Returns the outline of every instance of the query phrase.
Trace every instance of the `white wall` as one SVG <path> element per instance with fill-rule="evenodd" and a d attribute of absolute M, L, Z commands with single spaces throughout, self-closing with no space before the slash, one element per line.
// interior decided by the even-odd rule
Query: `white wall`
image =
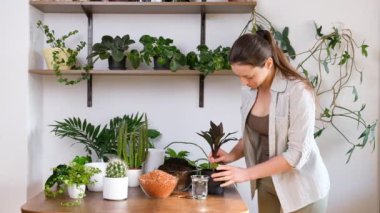
<path fill-rule="evenodd" d="M 240 102 L 240 88 L 238 80 L 231 76 L 221 77 L 211 76 L 206 79 L 205 96 L 205 108 L 198 108 L 198 79 L 194 77 L 151 77 L 95 76 L 93 82 L 93 108 L 86 108 L 86 83 L 70 87 L 57 84 L 54 77 L 29 75 L 29 94 L 27 90 L 27 51 L 22 52 L 26 62 L 10 65 L 11 58 L 0 62 L 2 66 L 13 72 L 2 72 L 6 80 L 2 85 L 1 96 L 4 101 L 1 112 L 8 122 L 2 122 L 3 130 L 7 127 L 7 131 L 0 135 L 3 144 L 5 140 L 13 150 L 23 150 L 17 159 L 24 169 L 16 173 L 20 180 L 17 185 L 20 198 L 12 200 L 8 213 L 25 198 L 26 158 L 26 145 L 29 141 L 29 170 L 28 193 L 29 197 L 39 192 L 52 167 L 68 161 L 78 154 L 85 154 L 79 145 L 71 146 L 71 140 L 61 140 L 50 133 L 51 129 L 48 125 L 68 117 L 79 116 L 95 123 L 104 123 L 114 116 L 137 112 L 147 112 L 152 126 L 160 130 L 163 134 L 156 146 L 161 147 L 173 140 L 185 140 L 201 142 L 201 138 L 194 133 L 208 128 L 208 120 L 222 121 L 227 131 L 239 130 L 240 122 L 239 110 Z M 351 1 L 281 1 L 268 0 L 258 2 L 258 10 L 278 26 L 290 26 L 290 37 L 298 52 L 310 47 L 313 41 L 313 20 L 327 28 L 337 21 L 342 22 L 352 29 L 355 37 L 366 40 L 369 45 L 369 56 L 365 63 L 364 84 L 359 87 L 360 101 L 367 103 L 367 110 L 363 117 L 373 120 L 379 117 L 379 90 L 379 17 L 377 11 L 380 5 L 377 0 Z M 372 153 L 369 148 L 356 152 L 349 165 L 345 165 L 347 145 L 336 132 L 328 131 L 318 142 L 330 173 L 332 185 L 328 212 L 363 212 L 374 213 L 379 211 L 378 149 Z M 94 15 L 94 42 L 98 42 L 103 34 L 118 35 L 129 34 L 137 41 L 142 34 L 162 35 L 174 38 L 175 44 L 185 51 L 194 50 L 199 41 L 199 15 Z M 218 15 L 207 16 L 207 44 L 214 48 L 218 45 L 231 45 L 247 21 L 249 14 L 227 15 Z M 44 21 L 56 30 L 57 34 L 66 33 L 70 30 L 77 29 L 81 32 L 72 43 L 87 39 L 86 19 L 83 14 L 72 15 L 62 14 L 44 14 Z M 19 36 L 18 42 L 9 42 L 21 48 L 10 49 L 20 58 L 20 52 L 28 43 L 26 0 L 19 3 L 14 2 L 8 11 L 17 10 L 19 15 L 13 18 L 19 22 L 17 28 L 7 32 L 19 32 L 0 35 L 9 39 Z M 42 68 L 43 63 L 39 54 L 42 44 L 32 42 L 31 50 L 33 58 L 30 64 L 31 68 Z M 31 9 L 31 41 L 41 41 L 41 34 L 37 32 L 33 23 L 42 16 L 38 11 Z M 1 185 L 10 178 L 14 178 L 14 174 L 0 175 Z M 106 62 L 99 62 L 96 68 L 106 68 Z M 27 98 L 29 98 L 30 113 L 26 114 Z M 11 93 L 7 93 L 11 85 L 17 88 Z M 17 94 L 18 99 L 11 100 L 10 94 Z M 4 166 L 11 171 L 16 170 L 8 164 Z M 25 120 L 29 120 L 30 127 L 26 130 Z M 194 158 L 198 156 L 195 149 L 191 149 Z M 255 209 L 255 204 L 251 201 L 251 209 Z M 25 129 L 24 134 L 19 134 L 20 129 Z M 352 137 L 359 133 L 352 131 Z M 80 54 L 83 60 L 86 53 Z M 231 148 L 233 144 L 228 144 L 227 149 Z M 138 44 L 132 47 L 142 48 Z"/>
<path fill-rule="evenodd" d="M 26 201 L 27 177 L 27 155 L 28 157 L 27 145 L 28 101 L 28 74 L 27 76 L 28 62 L 29 32 L 28 31 L 29 22 L 28 11 L 28 4 L 27 0 L 11 1 L 13 0 L 7 0 L 1 2 L 0 23 L 1 28 L 0 38 L 2 45 L 0 53 L 0 65 L 1 69 L 0 76 L 1 81 L 0 88 L 0 142 L 2 151 L 0 165 L 0 197 L 1 203 L 0 208 L 0 212 L 19 212 L 20 206 Z"/>

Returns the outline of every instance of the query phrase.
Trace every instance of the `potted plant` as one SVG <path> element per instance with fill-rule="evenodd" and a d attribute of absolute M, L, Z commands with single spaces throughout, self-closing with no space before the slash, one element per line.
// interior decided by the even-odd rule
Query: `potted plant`
<path fill-rule="evenodd" d="M 87 184 L 91 184 L 91 178 L 92 176 L 101 172 L 100 169 L 86 166 L 85 164 L 89 162 L 89 158 L 87 157 L 79 157 L 77 156 L 68 166 L 68 170 L 66 178 L 64 182 L 67 186 L 68 193 L 70 197 L 71 198 L 75 199 L 82 198 L 85 196 L 85 189 Z"/>
<path fill-rule="evenodd" d="M 141 60 L 145 61 L 149 65 L 152 61 L 152 57 L 154 62 L 154 69 L 158 70 L 167 69 L 174 71 L 178 70 L 182 66 L 186 65 L 186 58 L 184 54 L 175 46 L 171 45 L 173 43 L 173 39 L 165 38 L 161 36 L 159 38 L 153 37 L 149 35 L 143 35 L 139 41 L 143 44 L 144 48 L 140 53 L 141 57 Z"/>
<path fill-rule="evenodd" d="M 107 162 L 110 155 L 117 155 L 117 141 L 118 129 L 121 123 L 125 121 L 131 125 L 136 126 L 143 124 L 143 116 L 138 113 L 136 114 L 118 116 L 113 118 L 109 120 L 108 124 L 104 125 L 105 126 L 99 125 L 95 126 L 90 122 L 86 119 L 82 119 L 78 117 L 67 118 L 62 121 L 55 121 L 55 124 L 49 125 L 54 128 L 50 131 L 60 138 L 65 138 L 67 137 L 72 139 L 78 143 L 84 145 L 85 150 L 90 157 L 95 153 L 96 159 L 92 162 L 97 162 L 101 161 Z M 148 137 L 151 139 L 157 138 L 161 133 L 155 129 L 148 129 Z M 148 141 L 148 147 L 151 148 L 153 147 L 152 141 Z"/>
<path fill-rule="evenodd" d="M 228 133 L 227 136 L 224 132 L 223 128 L 223 124 L 221 122 L 218 126 L 211 121 L 210 122 L 210 129 L 207 131 L 202 131 L 198 133 L 197 134 L 204 138 L 209 145 L 211 149 L 211 153 L 214 158 L 217 158 L 217 154 L 221 146 L 227 142 L 237 140 L 237 138 L 231 136 L 237 132 Z M 218 166 L 209 164 L 209 169 L 204 169 L 202 170 L 202 174 L 210 176 L 209 181 L 208 189 L 210 194 L 217 194 L 219 195 L 224 193 L 224 189 L 220 186 L 220 182 L 216 182 L 211 178 L 211 174 L 215 172 L 215 168 Z"/>
<path fill-rule="evenodd" d="M 219 46 L 215 49 L 214 50 L 210 50 L 207 46 L 208 45 L 198 45 L 197 50 L 199 51 L 199 55 L 193 51 L 189 52 L 186 56 L 186 62 L 189 67 L 189 69 L 194 70 L 194 69 L 199 70 L 202 74 L 206 76 L 213 73 L 214 71 L 226 69 L 230 69 L 230 66 L 228 61 L 228 57 L 230 49 L 230 47 L 225 47 Z"/>
<path fill-rule="evenodd" d="M 188 157 L 189 152 L 187 151 L 179 151 L 178 153 L 174 150 L 170 148 L 166 148 L 166 154 L 164 164 L 159 167 L 158 169 L 162 170 L 178 178 L 178 181 L 175 190 L 178 191 L 187 191 L 191 185 L 191 175 L 195 174 L 198 171 L 194 161 L 191 161 Z"/>
<path fill-rule="evenodd" d="M 108 35 L 103 35 L 101 43 L 95 43 L 92 48 L 92 52 L 87 58 L 95 58 L 93 62 L 94 63 L 99 59 L 103 60 L 108 59 L 109 69 L 112 70 L 122 70 L 126 69 L 126 57 L 129 46 L 136 42 L 130 38 L 128 34 L 122 37 L 118 36 L 114 38 Z"/>
<path fill-rule="evenodd" d="M 65 192 L 65 187 L 67 187 L 68 193 L 71 198 L 82 198 L 85 194 L 85 185 L 91 183 L 90 177 L 96 174 L 101 172 L 99 169 L 85 166 L 86 163 L 90 161 L 90 158 L 82 156 L 83 157 L 76 156 L 70 163 L 69 165 L 63 164 L 58 165 L 57 167 L 53 168 L 53 173 L 46 181 L 44 187 L 45 196 L 48 198 L 54 198 L 61 195 Z"/>
<path fill-rule="evenodd" d="M 127 199 L 128 195 L 128 170 L 127 166 L 124 161 L 116 158 L 110 161 L 107 166 L 106 171 L 106 175 L 104 178 L 104 182 L 103 197 L 104 199 L 113 200 L 122 200 Z"/>
<path fill-rule="evenodd" d="M 72 31 L 65 35 L 61 37 L 57 38 L 54 31 L 50 29 L 48 25 L 44 25 L 40 19 L 37 23 L 37 28 L 43 32 L 47 38 L 46 43 L 50 45 L 50 48 L 46 48 L 42 51 L 47 65 L 49 70 L 54 70 L 55 74 L 58 78 L 58 82 L 63 83 L 66 85 L 73 85 L 89 78 L 89 72 L 92 67 L 91 65 L 80 66 L 77 62 L 77 58 L 79 53 L 85 46 L 87 42 L 81 41 L 74 50 L 66 46 L 66 40 L 71 37 L 77 34 L 80 31 L 76 30 Z M 75 80 L 70 80 L 62 76 L 61 70 L 67 70 L 72 69 L 76 70 L 83 68 L 85 72 L 80 77 Z"/>
<path fill-rule="evenodd" d="M 120 126 L 118 130 L 118 134 L 117 138 L 118 148 L 117 154 L 119 158 L 125 161 L 128 166 L 129 170 L 129 180 L 128 185 L 131 187 L 135 187 L 139 186 L 139 178 L 142 173 L 142 165 L 146 158 L 148 147 L 149 141 L 148 136 L 147 119 L 145 113 L 140 116 L 136 116 L 132 119 L 128 119 L 123 121 Z M 141 117 L 145 117 L 143 121 L 141 121 Z"/>
<path fill-rule="evenodd" d="M 89 166 L 97 168 L 101 170 L 101 172 L 91 177 L 92 184 L 88 185 L 88 189 L 91 191 L 102 191 L 103 187 L 103 178 L 105 175 L 106 162 L 108 161 L 108 156 L 117 155 L 117 142 L 118 128 L 123 121 L 127 121 L 131 125 L 137 125 L 142 123 L 142 117 L 138 113 L 135 115 L 126 115 L 119 117 L 112 118 L 107 125 L 103 126 L 99 125 L 96 126 L 92 124 L 85 119 L 84 120 L 75 117 L 64 119 L 64 121 L 56 121 L 56 124 L 50 126 L 54 127 L 52 131 L 53 133 L 61 138 L 67 137 L 73 139 L 78 143 L 82 144 L 90 157 L 94 152 L 97 160 L 87 164 Z M 148 138 L 153 139 L 159 136 L 160 132 L 154 129 L 148 129 Z M 153 147 L 152 143 L 148 140 L 148 147 Z"/>

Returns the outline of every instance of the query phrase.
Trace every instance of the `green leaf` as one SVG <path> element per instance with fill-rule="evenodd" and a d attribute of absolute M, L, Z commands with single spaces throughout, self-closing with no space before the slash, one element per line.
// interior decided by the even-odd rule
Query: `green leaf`
<path fill-rule="evenodd" d="M 350 59 L 351 56 L 350 55 L 347 51 L 345 51 L 342 56 L 341 61 L 340 60 L 339 65 L 343 65 L 347 63 L 348 59 Z"/>
<path fill-rule="evenodd" d="M 355 148 L 355 146 L 352 146 L 352 148 L 348 150 L 349 151 L 345 154 L 349 156 L 348 157 L 346 163 L 347 164 L 350 160 L 352 155 Z"/>
<path fill-rule="evenodd" d="M 325 127 L 321 129 L 320 129 L 316 132 L 314 134 L 314 138 L 320 137 L 322 133 L 325 129 Z"/>
<path fill-rule="evenodd" d="M 329 109 L 327 108 L 325 108 L 322 114 L 322 117 L 332 118 L 330 117 L 332 116 Z"/>
<path fill-rule="evenodd" d="M 166 152 L 165 153 L 171 158 L 176 158 L 177 157 L 177 153 L 172 149 L 171 148 L 167 148 Z"/>
<path fill-rule="evenodd" d="M 327 64 L 326 58 L 322 63 L 327 74 L 329 73 L 328 62 Z"/>
<path fill-rule="evenodd" d="M 369 46 L 365 44 L 363 44 L 359 47 L 361 47 L 361 52 L 363 56 L 367 57 L 368 56 L 368 52 L 367 49 Z"/>
<path fill-rule="evenodd" d="M 353 86 L 353 90 L 352 93 L 354 96 L 354 101 L 355 103 L 358 99 L 358 93 L 355 86 Z"/>
<path fill-rule="evenodd" d="M 322 25 L 318 27 L 319 26 L 315 23 L 314 22 L 317 36 L 321 37 L 324 35 L 321 33 L 322 29 Z"/>

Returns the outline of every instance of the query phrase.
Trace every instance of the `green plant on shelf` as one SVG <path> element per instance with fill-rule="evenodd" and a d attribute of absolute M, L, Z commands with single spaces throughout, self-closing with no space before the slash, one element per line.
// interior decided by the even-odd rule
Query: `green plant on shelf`
<path fill-rule="evenodd" d="M 122 62 L 126 57 L 127 55 L 127 51 L 129 48 L 129 46 L 135 42 L 132 38 L 131 40 L 129 34 L 122 36 L 123 37 L 117 36 L 113 37 L 108 35 L 104 35 L 101 40 L 101 43 L 95 43 L 92 48 L 92 54 L 88 55 L 87 59 L 94 58 L 93 63 L 94 63 L 99 59 L 103 60 L 112 58 L 111 59 L 114 61 L 118 63 Z"/>
<path fill-rule="evenodd" d="M 199 70 L 202 74 L 206 76 L 216 71 L 226 69 L 231 69 L 228 59 L 229 51 L 230 51 L 230 47 L 225 47 L 219 46 L 215 49 L 213 50 L 209 49 L 207 45 L 198 45 L 196 49 L 200 52 L 198 54 L 193 51 L 189 52 L 186 56 L 187 64 L 189 67 L 189 69 L 195 70 L 193 69 Z"/>
<path fill-rule="evenodd" d="M 84 66 L 78 65 L 78 55 L 81 50 L 86 46 L 86 42 L 80 41 L 78 45 L 74 49 L 67 47 L 66 42 L 67 39 L 77 34 L 80 31 L 76 30 L 72 31 L 67 34 L 60 37 L 56 37 L 55 31 L 50 29 L 48 25 L 43 24 L 43 23 L 40 19 L 37 23 L 37 28 L 41 30 L 45 35 L 47 39 L 46 43 L 50 45 L 50 47 L 54 49 L 52 53 L 52 63 L 55 74 L 58 79 L 57 81 L 66 85 L 73 85 L 78 83 L 84 80 L 89 80 L 89 73 L 92 68 L 92 66 L 88 64 Z M 61 69 L 62 66 L 66 66 L 70 69 L 77 70 L 84 70 L 79 78 L 71 80 L 63 76 Z M 62 54 L 66 57 L 61 57 Z"/>
<path fill-rule="evenodd" d="M 186 57 L 177 47 L 173 45 L 173 39 L 165 38 L 161 36 L 157 38 L 149 35 L 144 35 L 138 40 L 143 44 L 144 48 L 140 53 L 140 60 L 144 62 L 149 65 L 152 61 L 152 59 L 156 61 L 156 66 L 168 66 L 170 70 L 174 71 L 178 70 L 181 66 L 186 66 Z M 137 64 L 137 62 L 132 62 L 131 60 L 132 65 L 133 63 Z M 135 56 L 136 59 L 134 61 L 138 58 Z"/>

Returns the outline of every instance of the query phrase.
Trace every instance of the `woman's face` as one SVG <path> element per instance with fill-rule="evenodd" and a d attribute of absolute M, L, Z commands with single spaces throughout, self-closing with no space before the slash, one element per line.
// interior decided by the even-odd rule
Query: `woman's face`
<path fill-rule="evenodd" d="M 271 70 L 268 66 L 264 65 L 263 67 L 259 67 L 257 66 L 255 67 L 251 65 L 241 64 L 232 64 L 231 67 L 235 75 L 239 77 L 242 84 L 252 88 L 256 89 L 262 85 L 270 75 L 271 71 Z"/>

